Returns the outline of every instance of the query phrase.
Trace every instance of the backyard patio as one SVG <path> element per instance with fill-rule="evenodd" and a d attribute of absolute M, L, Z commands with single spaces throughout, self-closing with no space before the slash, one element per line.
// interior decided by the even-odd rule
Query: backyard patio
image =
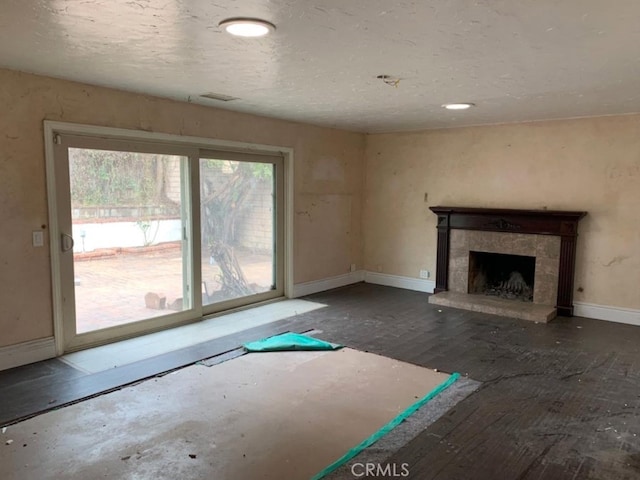
<path fill-rule="evenodd" d="M 76 254 L 74 263 L 75 279 L 77 332 L 82 333 L 169 314 L 176 310 L 181 310 L 182 286 L 182 255 L 179 242 L 145 248 L 133 248 L 90 252 L 90 255 Z M 247 249 L 236 249 L 236 255 L 247 283 L 262 291 L 270 290 L 272 281 L 272 260 L 270 255 L 254 253 Z M 210 293 L 218 291 L 221 286 L 219 282 L 220 268 L 211 262 L 206 255 L 202 260 L 202 276 Z M 151 292 L 166 297 L 166 309 L 146 308 L 144 296 Z"/>

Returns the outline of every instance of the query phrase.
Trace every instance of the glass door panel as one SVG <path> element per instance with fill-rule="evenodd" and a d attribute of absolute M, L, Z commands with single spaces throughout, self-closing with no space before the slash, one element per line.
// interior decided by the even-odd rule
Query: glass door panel
<path fill-rule="evenodd" d="M 185 242 L 185 205 L 184 178 L 187 156 L 69 147 L 68 151 L 72 236 L 73 261 L 75 304 L 75 335 L 82 334 L 150 319 L 189 309 L 187 254 Z"/>
<path fill-rule="evenodd" d="M 270 292 L 276 289 L 275 235 L 276 230 L 275 179 L 275 165 L 268 163 L 202 158 L 200 162 L 201 246 L 202 302 L 205 306 Z"/>

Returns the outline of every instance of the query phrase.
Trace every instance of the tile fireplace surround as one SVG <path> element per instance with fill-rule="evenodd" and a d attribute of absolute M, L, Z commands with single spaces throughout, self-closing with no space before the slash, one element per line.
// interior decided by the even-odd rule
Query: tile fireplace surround
<path fill-rule="evenodd" d="M 573 282 L 578 221 L 587 213 L 567 211 L 492 209 L 453 207 L 430 207 L 438 216 L 438 238 L 435 294 L 429 298 L 429 303 L 536 321 L 547 322 L 558 314 L 569 316 L 573 315 Z M 471 251 L 517 255 L 535 257 L 535 268 L 533 302 L 510 300 L 478 294 L 469 294 L 469 257 Z"/>

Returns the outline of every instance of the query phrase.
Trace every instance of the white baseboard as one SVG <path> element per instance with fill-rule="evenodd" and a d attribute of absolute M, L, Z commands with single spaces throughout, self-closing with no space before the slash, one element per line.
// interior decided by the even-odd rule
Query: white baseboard
<path fill-rule="evenodd" d="M 56 351 L 54 337 L 48 337 L 9 346 L 0 347 L 0 371 L 19 366 L 56 357 Z"/>
<path fill-rule="evenodd" d="M 411 290 L 432 293 L 435 287 L 435 281 L 373 272 L 361 270 L 354 272 L 319 280 L 296 284 L 294 286 L 294 293 L 293 298 L 312 294 L 364 281 L 368 283 L 389 286 Z"/>
<path fill-rule="evenodd" d="M 358 271 L 318 280 L 295 284 L 293 290 L 293 298 L 297 298 L 303 296 L 328 290 L 364 281 L 365 272 L 361 270 Z"/>
<path fill-rule="evenodd" d="M 600 305 L 578 302 L 574 302 L 574 315 L 577 316 L 628 324 L 640 326 L 640 310 Z"/>
<path fill-rule="evenodd" d="M 367 271 L 365 275 L 365 282 L 375 284 L 389 286 L 406 289 L 430 293 L 433 293 L 435 286 L 435 281 L 387 274 L 372 272 Z"/>

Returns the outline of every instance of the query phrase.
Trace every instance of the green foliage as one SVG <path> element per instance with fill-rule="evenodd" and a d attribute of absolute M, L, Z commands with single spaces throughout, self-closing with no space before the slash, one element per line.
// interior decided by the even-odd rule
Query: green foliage
<path fill-rule="evenodd" d="M 263 180 L 272 179 L 273 177 L 273 167 L 271 164 L 261 163 L 254 163 L 250 164 L 252 176 L 257 179 Z"/>
<path fill-rule="evenodd" d="M 145 205 L 156 202 L 160 195 L 158 188 L 157 175 L 162 156 L 129 152 L 121 152 L 70 148 L 69 153 L 71 192 L 74 205 L 79 206 L 108 206 L 131 205 Z"/>
<path fill-rule="evenodd" d="M 146 246 L 152 245 L 154 242 L 159 230 L 160 222 L 158 221 L 152 222 L 149 220 L 137 220 L 136 225 L 141 229 L 143 236 L 143 245 Z M 155 230 L 151 233 L 149 233 L 153 222 L 155 226 Z"/>
<path fill-rule="evenodd" d="M 272 164 L 266 163 L 261 163 L 243 162 L 227 160 L 206 159 L 202 162 L 203 170 L 222 174 L 238 174 L 242 176 L 259 180 L 267 180 L 273 178 L 273 168 Z"/>

